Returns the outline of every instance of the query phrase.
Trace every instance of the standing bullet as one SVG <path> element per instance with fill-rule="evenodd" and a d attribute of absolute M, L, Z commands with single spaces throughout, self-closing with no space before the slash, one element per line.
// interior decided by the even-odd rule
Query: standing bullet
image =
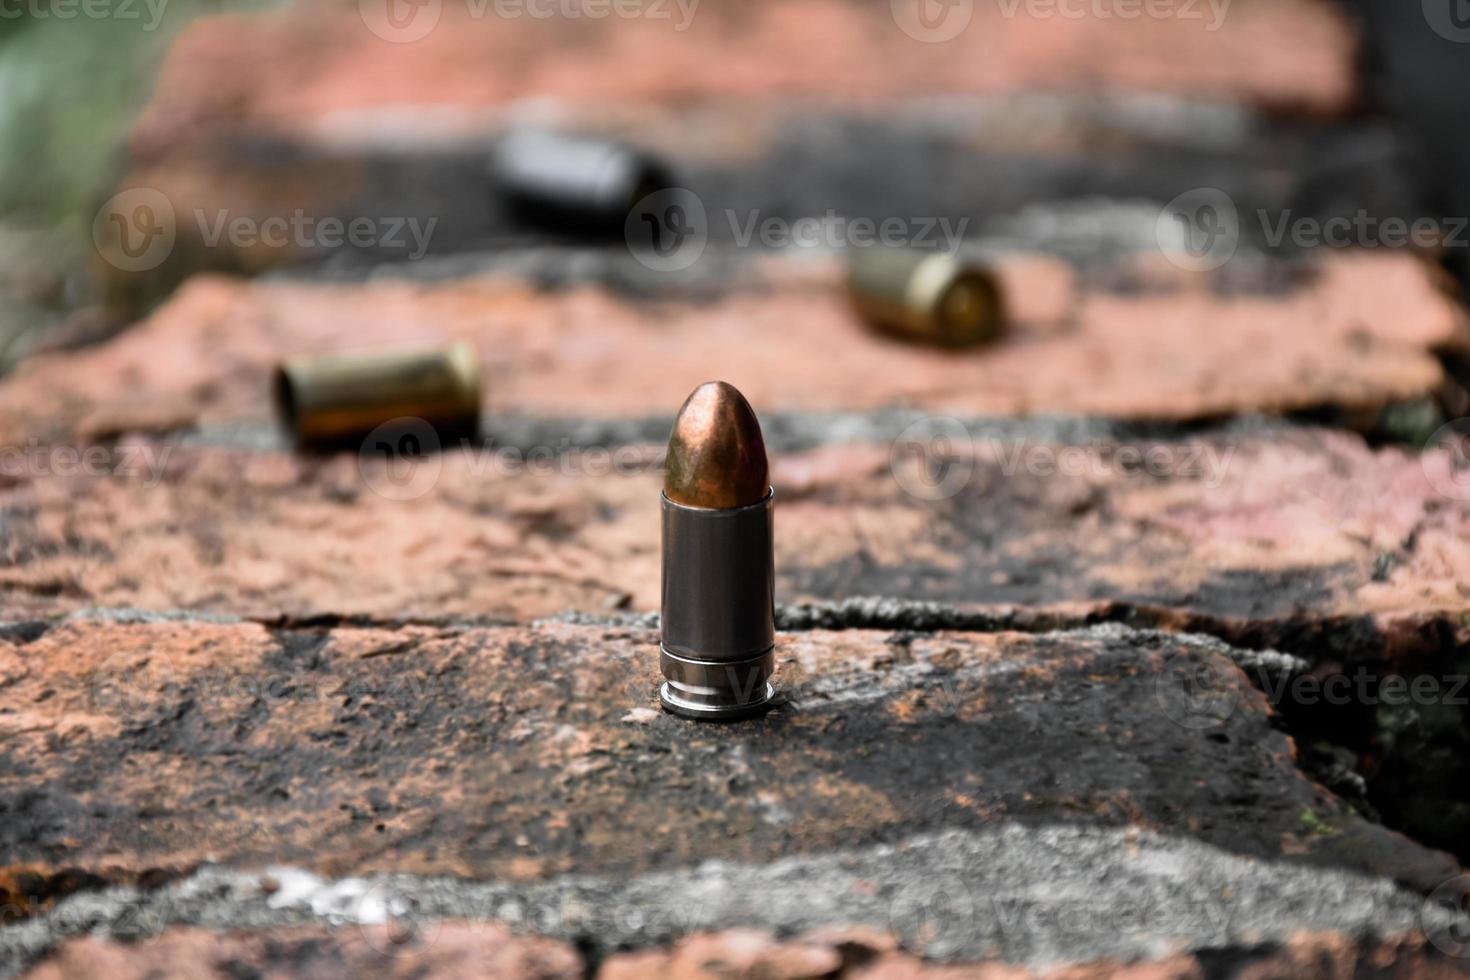
<path fill-rule="evenodd" d="M 914 340 L 950 347 L 964 347 L 994 339 L 1003 330 L 1005 314 L 1002 291 L 994 274 L 980 263 L 947 253 L 909 248 L 871 246 L 849 250 L 849 294 L 860 315 L 876 328 Z"/>
<path fill-rule="evenodd" d="M 537 224 L 568 226 L 573 230 L 604 232 L 621 231 L 631 209 L 646 196 L 671 186 L 672 181 L 664 168 L 648 156 L 624 144 L 607 139 L 534 131 L 518 131 L 504 138 L 497 149 L 493 170 L 503 189 L 523 216 Z"/>
<path fill-rule="evenodd" d="M 774 692 L 769 680 L 774 670 L 774 596 L 773 491 L 770 485 L 766 452 L 758 420 L 740 391 L 722 381 L 700 385 L 684 403 L 675 421 L 669 444 L 662 502 L 662 529 L 661 702 L 667 711 L 693 719 L 733 719 L 761 713 L 768 707 Z"/>
<path fill-rule="evenodd" d="M 381 425 L 398 420 L 421 419 L 434 427 L 442 442 L 453 436 L 474 436 L 479 426 L 481 396 L 479 354 L 471 344 L 459 343 L 441 348 L 417 348 L 336 353 L 298 357 L 286 361 L 276 370 L 273 393 L 278 414 L 299 445 L 313 447 L 342 446 L 362 437 Z"/>

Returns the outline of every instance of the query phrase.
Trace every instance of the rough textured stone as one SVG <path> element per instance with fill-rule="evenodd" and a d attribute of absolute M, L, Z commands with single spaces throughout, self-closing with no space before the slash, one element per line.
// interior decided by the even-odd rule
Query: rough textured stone
<path fill-rule="evenodd" d="M 1019 428 L 994 441 L 976 426 L 973 452 L 950 461 L 937 482 L 909 445 L 840 444 L 774 457 L 773 481 L 778 489 L 778 601 L 848 603 L 837 618 L 811 620 L 804 625 L 915 628 L 1135 617 L 1317 656 L 1402 658 L 1453 647 L 1470 587 L 1462 546 L 1470 510 L 1460 494 L 1453 452 L 1368 448 L 1359 437 L 1313 428 L 1247 429 L 1185 439 L 1059 442 L 1041 425 L 1032 440 Z M 12 475 L 0 498 L 5 523 L 0 612 L 11 620 L 45 620 L 94 607 L 165 611 L 186 609 L 271 622 L 343 617 L 380 621 L 527 621 L 564 612 L 657 611 L 659 598 L 658 473 L 653 450 L 625 447 L 528 465 L 489 449 L 447 451 L 393 477 L 384 457 L 300 457 L 272 450 L 195 447 L 124 441 L 111 459 L 131 461 L 130 475 Z M 911 606 L 892 614 L 848 601 L 863 596 L 940 602 L 977 618 L 928 621 Z M 918 429 L 919 446 L 944 430 Z"/>
<path fill-rule="evenodd" d="M 481 977 L 490 980 L 575 980 L 583 976 L 582 960 L 570 946 L 544 939 L 514 935 L 496 926 L 448 922 L 437 925 L 432 943 L 397 936 L 391 926 L 365 926 L 358 929 L 333 931 L 322 928 L 304 928 L 255 933 L 219 933 L 197 929 L 179 929 L 129 945 L 95 938 L 73 939 L 54 956 L 25 975 L 32 980 L 139 980 L 230 978 L 352 980 L 366 976 L 389 978 L 444 978 Z"/>
<path fill-rule="evenodd" d="M 1073 289 L 1065 265 L 1022 256 L 1001 266 L 1017 307 L 1015 329 L 996 347 L 956 354 L 908 345 L 866 332 L 845 302 L 835 262 L 784 282 L 780 273 L 762 290 L 741 290 L 712 303 L 637 301 L 592 286 L 548 295 L 500 278 L 429 285 L 387 282 L 356 286 L 319 286 L 195 278 L 149 320 L 112 342 L 83 352 L 31 359 L 0 387 L 0 434 L 14 443 L 269 418 L 268 372 L 281 357 L 305 351 L 453 338 L 476 342 L 482 351 L 491 416 L 636 418 L 670 415 L 693 386 L 717 376 L 739 386 L 759 412 L 871 410 L 899 406 L 963 416 L 1064 413 L 1183 421 L 1247 412 L 1338 411 L 1351 422 L 1371 423 L 1385 406 L 1438 393 L 1447 379 L 1435 352 L 1461 351 L 1467 338 L 1461 315 L 1424 265 L 1409 256 L 1342 255 L 1321 261 L 1298 287 L 1278 293 L 1220 295 L 1209 278 L 1175 276 L 1166 287 L 1129 294 Z"/>
<path fill-rule="evenodd" d="M 600 980 L 710 980 L 720 977 L 762 977 L 771 980 L 786 980 L 839 975 L 845 960 L 833 943 L 799 940 L 778 941 L 770 934 L 752 930 L 737 930 L 724 933 L 692 937 L 670 952 L 652 951 L 614 957 L 599 973 Z"/>
<path fill-rule="evenodd" d="M 736 931 L 693 937 L 671 950 L 637 952 L 612 957 L 599 973 L 599 980 L 769 980 L 826 976 L 857 980 L 1020 980 L 1195 980 L 1218 975 L 1260 980 L 1311 976 L 1325 980 L 1343 980 L 1364 975 L 1398 978 L 1459 978 L 1470 974 L 1470 962 L 1445 954 L 1416 934 L 1383 941 L 1354 941 L 1337 934 L 1302 934 L 1281 945 L 1170 957 L 1129 964 L 1113 962 L 1032 969 L 994 962 L 945 965 L 926 962 L 896 950 L 880 935 L 809 934 L 784 941 L 757 931 Z M 818 971 L 823 955 L 837 961 L 841 967 Z"/>
<path fill-rule="evenodd" d="M 258 625 L 78 619 L 0 647 L 3 687 L 0 846 L 13 862 L 76 866 L 120 879 L 154 867 L 181 871 L 206 860 L 247 867 L 289 862 L 330 874 L 393 871 L 532 881 L 563 873 L 627 875 L 715 860 L 751 862 L 896 840 L 915 833 L 1019 823 L 1144 828 L 1191 837 L 1227 852 L 1385 874 L 1427 891 L 1453 874 L 1454 862 L 1367 821 L 1298 771 L 1291 741 L 1274 728 L 1266 702 L 1220 644 L 1114 627 L 1050 634 L 815 632 L 783 635 L 777 650 L 785 704 L 763 720 L 740 726 L 694 725 L 656 712 L 656 633 L 645 629 L 564 625 L 493 629 L 416 627 L 274 632 Z M 1217 682 L 1202 695 L 1189 684 L 1202 671 Z"/>
<path fill-rule="evenodd" d="M 892 937 L 868 930 L 823 930 L 784 940 L 755 929 L 694 936 L 671 949 L 617 954 L 595 971 L 598 980 L 960 980 L 1192 980 L 1215 975 L 1228 962 L 1231 975 L 1254 980 L 1308 976 L 1331 980 L 1346 980 L 1363 974 L 1405 980 L 1470 976 L 1470 963 L 1445 955 L 1416 934 L 1383 941 L 1355 941 L 1336 934 L 1303 934 L 1282 945 L 1125 964 L 1114 962 L 1034 969 L 995 962 L 938 965 L 895 949 Z M 287 977 L 350 978 L 365 975 L 449 980 L 467 975 L 542 980 L 583 975 L 573 950 L 541 939 L 512 938 L 493 926 L 449 922 L 435 925 L 428 936 L 399 937 L 383 927 L 329 931 L 317 927 L 220 934 L 182 927 L 130 945 L 93 937 L 68 941 L 51 959 L 26 974 L 27 980 L 133 980 L 179 978 Z"/>
<path fill-rule="evenodd" d="M 838 447 L 787 460 L 783 533 L 801 538 L 782 566 L 790 596 L 898 595 L 949 602 L 1038 605 L 1067 600 L 1176 610 L 1178 624 L 1268 631 L 1299 621 L 1374 621 L 1393 636 L 1387 651 L 1411 649 L 1419 618 L 1443 614 L 1454 621 L 1465 607 L 1465 570 L 1458 565 L 1467 512 L 1456 482 L 1456 457 L 1447 450 L 1370 449 L 1356 436 L 1321 429 L 1286 429 L 1271 433 L 1219 434 L 1180 441 L 1101 443 L 1057 447 L 1043 441 L 975 441 L 975 455 L 955 457 L 932 476 L 919 458 L 894 460 L 882 447 Z"/>
<path fill-rule="evenodd" d="M 0 932 L 0 972 L 14 972 L 80 934 L 144 942 L 174 927 L 282 932 L 325 924 L 367 939 L 389 925 L 388 935 L 411 950 L 433 944 L 443 922 L 456 931 L 504 925 L 577 944 L 589 964 L 627 965 L 613 954 L 639 949 L 634 963 L 657 969 L 657 948 L 689 946 L 755 964 L 827 959 L 822 950 L 835 949 L 849 970 L 861 970 L 877 954 L 888 969 L 916 967 L 916 960 L 1027 969 L 1046 976 L 1080 963 L 1076 974 L 1090 977 L 1127 964 L 1191 971 L 1196 960 L 1206 975 L 1233 976 L 1232 965 L 1272 960 L 1285 949 L 1297 963 L 1352 963 L 1354 950 L 1378 966 L 1450 966 L 1464 951 L 1465 915 L 1376 879 L 1308 865 L 1241 858 L 1186 838 L 1093 827 L 1032 827 L 1011 823 L 983 832 L 946 831 L 886 845 L 795 857 L 759 866 L 709 862 L 696 868 L 608 878 L 571 875 L 540 882 L 488 882 L 396 875 L 324 880 L 297 868 L 275 867 L 262 875 L 211 868 L 150 891 L 122 888 L 75 896 L 56 909 Z M 771 948 L 771 934 L 797 937 L 796 949 Z"/>

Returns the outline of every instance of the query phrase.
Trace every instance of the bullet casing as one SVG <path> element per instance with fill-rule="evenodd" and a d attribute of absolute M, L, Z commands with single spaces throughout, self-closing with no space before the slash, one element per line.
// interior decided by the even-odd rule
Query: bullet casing
<path fill-rule="evenodd" d="M 349 443 L 366 435 L 379 426 L 396 420 L 421 419 L 433 426 L 442 439 L 452 435 L 474 435 L 478 430 L 481 400 L 480 358 L 473 345 L 461 343 L 445 347 L 338 353 L 292 358 L 278 368 L 274 383 L 275 402 L 283 423 L 301 445 L 320 446 Z"/>
<path fill-rule="evenodd" d="M 951 254 L 909 248 L 865 247 L 849 251 L 848 289 L 858 313 L 870 324 L 886 332 L 914 340 L 952 347 L 970 346 L 994 339 L 1004 330 L 1004 297 L 996 275 L 980 263 Z"/>
<path fill-rule="evenodd" d="M 539 132 L 518 132 L 506 137 L 496 151 L 494 172 L 507 194 L 528 219 L 542 223 L 561 223 L 619 230 L 632 208 L 645 197 L 672 184 L 665 169 L 650 157 L 627 145 L 606 139 Z"/>
<path fill-rule="evenodd" d="M 769 680 L 774 671 L 774 492 L 768 492 L 763 501 L 727 509 L 690 507 L 662 497 L 662 568 L 661 667 L 665 681 L 659 693 L 666 708 L 685 717 L 728 719 L 758 714 L 768 707 L 774 692 Z"/>

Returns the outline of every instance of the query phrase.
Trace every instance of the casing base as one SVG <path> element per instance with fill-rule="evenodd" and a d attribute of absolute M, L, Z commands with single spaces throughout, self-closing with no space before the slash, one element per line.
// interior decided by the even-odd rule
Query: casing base
<path fill-rule="evenodd" d="M 769 680 L 774 671 L 774 652 L 770 651 L 749 660 L 725 663 L 694 660 L 678 656 L 661 647 L 661 670 L 666 680 L 660 687 L 660 701 L 665 709 L 681 717 L 714 720 L 725 720 L 749 717 L 763 713 L 771 707 L 775 689 Z"/>

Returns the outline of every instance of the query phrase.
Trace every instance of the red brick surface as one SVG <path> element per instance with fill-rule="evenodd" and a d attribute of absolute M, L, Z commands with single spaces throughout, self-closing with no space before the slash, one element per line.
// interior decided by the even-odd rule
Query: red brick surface
<path fill-rule="evenodd" d="M 1354 98 L 1355 31 L 1335 6 L 1322 0 L 1236 1 L 1212 31 L 1208 4 L 1197 5 L 1198 17 L 1098 17 L 1088 5 L 1074 5 L 1084 16 L 1029 16 L 1026 3 L 1011 17 L 996 3 L 975 3 L 970 25 L 951 42 L 921 43 L 900 30 L 888 6 L 840 0 L 699 4 L 686 30 L 675 30 L 679 18 L 506 18 L 469 16 L 466 4 L 449 0 L 435 29 L 414 43 L 386 42 L 369 30 L 358 8 L 373 11 L 374 4 L 304 2 L 285 12 L 214 17 L 194 24 L 174 48 L 134 144 L 141 151 L 193 141 L 221 130 L 331 138 L 389 131 L 420 135 L 473 135 L 504 110 L 525 99 L 570 103 L 590 117 L 618 104 L 675 105 L 701 101 L 750 102 L 778 99 L 858 104 L 916 95 L 1006 93 L 1020 91 L 1157 91 L 1320 112 L 1341 112 Z"/>
<path fill-rule="evenodd" d="M 72 939 L 51 959 L 25 974 L 31 980 L 194 980 L 248 976 L 268 980 L 307 977 L 317 980 L 355 980 L 368 976 L 399 979 L 480 977 L 489 980 L 575 980 L 583 975 L 581 957 L 568 945 L 537 937 L 515 936 L 498 926 L 448 922 L 436 927 L 432 943 L 404 942 L 388 926 L 370 926 L 333 932 L 320 928 L 279 929 L 271 932 L 222 934 L 202 929 L 177 929 L 132 945 L 93 938 Z"/>
<path fill-rule="evenodd" d="M 1253 412 L 1333 409 L 1370 422 L 1385 405 L 1438 393 L 1447 379 L 1435 351 L 1464 350 L 1467 336 L 1459 311 L 1423 264 L 1411 257 L 1343 256 L 1323 260 L 1310 280 L 1287 294 L 1219 295 L 1209 278 L 1181 277 L 1176 288 L 1130 295 L 1068 288 L 1067 270 L 1053 261 L 1019 258 L 1001 266 L 1017 305 L 1015 329 L 997 346 L 953 355 L 880 337 L 865 330 L 847 305 L 835 265 L 794 279 L 777 267 L 770 289 L 736 289 L 713 303 L 635 301 L 593 286 L 548 295 L 500 277 L 429 285 L 386 282 L 358 286 L 252 283 L 214 277 L 194 279 L 152 317 L 117 340 L 86 351 L 31 360 L 0 388 L 0 435 L 18 442 L 31 437 L 61 439 L 269 417 L 269 372 L 281 357 L 302 352 L 452 338 L 478 343 L 484 362 L 489 414 L 631 418 L 671 415 L 693 386 L 717 376 L 738 386 L 761 414 L 795 411 L 858 411 L 899 406 L 957 415 L 1089 414 L 1130 419 L 1189 420 Z"/>
<path fill-rule="evenodd" d="M 1047 612 L 1077 621 L 1126 605 L 1150 609 L 1163 621 L 1281 644 L 1303 623 L 1325 631 L 1366 617 L 1381 629 L 1380 652 L 1413 650 L 1420 630 L 1437 621 L 1456 631 L 1470 588 L 1463 542 L 1470 519 L 1452 452 L 1369 448 L 1356 436 L 1309 428 L 1170 441 L 1059 444 L 1045 436 L 996 441 L 975 430 L 974 453 L 951 464 L 963 483 L 939 499 L 918 460 L 881 443 L 838 446 L 776 455 L 778 601 L 835 600 L 867 595 L 934 600 L 1033 619 Z M 142 441 L 125 443 L 111 458 L 133 461 L 131 475 L 67 476 L 13 473 L 0 498 L 8 523 L 0 585 L 5 617 L 47 619 L 89 607 L 204 611 L 260 619 L 327 617 L 525 622 L 571 609 L 657 611 L 659 598 L 658 499 L 660 480 L 652 447 L 578 454 L 530 465 L 491 449 L 453 450 L 392 476 L 383 457 L 304 458 L 277 451 L 183 447 Z"/>
<path fill-rule="evenodd" d="M 53 959 L 26 974 L 28 980 L 159 980 L 239 977 L 244 970 L 258 978 L 309 977 L 318 980 L 371 976 L 450 980 L 471 975 L 499 980 L 551 980 L 582 976 L 580 961 L 571 948 L 540 939 L 508 936 L 491 925 L 447 922 L 434 928 L 432 941 L 399 941 L 382 926 L 358 930 L 280 929 L 264 934 L 216 934 L 201 930 L 176 929 L 133 945 L 88 938 L 69 941 Z M 693 937 L 673 949 L 614 955 L 594 974 L 600 980 L 872 980 L 1196 980 L 1209 975 L 1204 957 L 1178 956 L 1136 964 L 1100 963 L 1035 970 L 996 963 L 931 964 L 894 950 L 891 940 L 863 931 L 809 934 L 782 941 L 759 931 L 737 930 Z M 1303 934 L 1281 949 L 1259 949 L 1236 954 L 1237 976 L 1251 980 L 1309 976 L 1330 980 L 1348 980 L 1365 972 L 1398 980 L 1456 980 L 1470 974 L 1470 964 L 1441 955 L 1419 936 L 1358 943 L 1330 934 Z"/>
<path fill-rule="evenodd" d="M 274 632 L 258 626 L 77 620 L 0 646 L 2 798 L 24 800 L 0 826 L 0 847 L 15 863 L 71 865 L 120 881 L 157 867 L 176 874 L 206 860 L 246 869 L 293 863 L 333 877 L 383 870 L 523 882 L 567 874 L 624 876 L 718 860 L 749 863 L 857 847 L 939 829 L 995 827 L 1007 821 L 1141 828 L 1192 837 L 1228 852 L 1385 874 L 1427 891 L 1454 874 L 1453 861 L 1367 821 L 1298 770 L 1293 743 L 1274 727 L 1264 698 L 1220 650 L 1127 631 L 1044 634 L 809 632 L 782 636 L 776 653 L 785 704 L 761 720 L 740 726 L 694 725 L 656 710 L 656 634 L 650 630 L 566 625 L 489 629 L 415 627 Z M 1179 680 L 1204 669 L 1221 680 L 1208 699 L 1196 699 Z M 1076 765 L 1077 731 L 1087 731 L 1086 765 Z"/>
<path fill-rule="evenodd" d="M 1097 963 L 1036 970 L 996 963 L 930 964 L 884 946 L 880 938 L 863 935 L 852 937 L 803 936 L 781 942 L 764 933 L 733 932 L 692 938 L 671 951 L 626 954 L 611 958 L 599 975 L 600 980 L 758 980 L 832 975 L 851 980 L 1041 980 L 1198 980 L 1211 975 L 1206 957 L 1178 956 L 1131 964 Z M 1338 935 L 1303 933 L 1281 948 L 1239 952 L 1233 976 L 1255 980 L 1269 980 L 1311 976 L 1325 980 L 1348 980 L 1369 970 L 1370 975 L 1398 978 L 1461 978 L 1470 974 L 1470 963 L 1440 954 L 1420 936 L 1404 936 L 1377 942 L 1355 943 Z M 824 964 L 820 957 L 840 958 L 844 953 L 847 961 L 840 973 L 818 973 L 813 967 Z"/>

